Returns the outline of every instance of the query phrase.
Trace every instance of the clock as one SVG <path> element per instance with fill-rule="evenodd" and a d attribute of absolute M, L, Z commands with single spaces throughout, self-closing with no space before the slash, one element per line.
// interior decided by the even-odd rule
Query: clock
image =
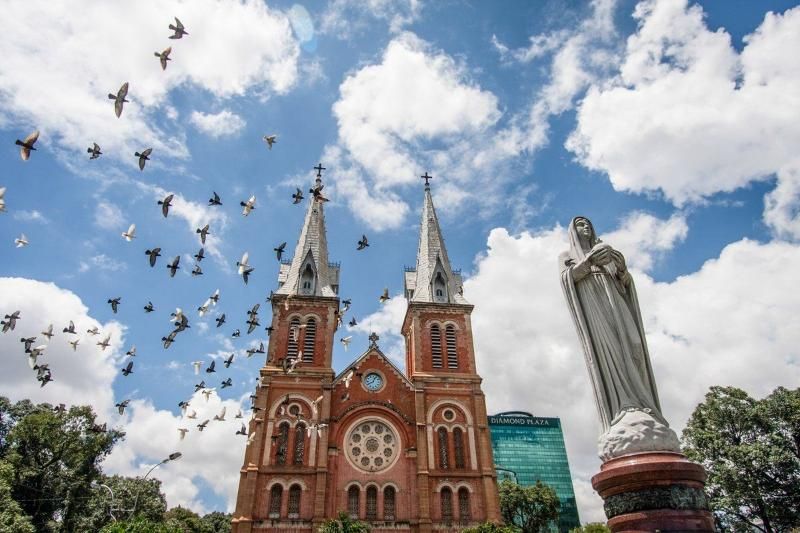
<path fill-rule="evenodd" d="M 381 375 L 375 372 L 371 372 L 366 375 L 364 379 L 364 384 L 368 391 L 374 392 L 382 388 L 383 384 L 383 379 Z"/>

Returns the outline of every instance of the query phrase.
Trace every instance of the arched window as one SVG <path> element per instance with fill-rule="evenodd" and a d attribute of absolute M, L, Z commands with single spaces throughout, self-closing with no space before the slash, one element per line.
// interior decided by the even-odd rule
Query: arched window
<path fill-rule="evenodd" d="M 290 325 L 288 334 L 288 338 L 287 357 L 296 357 L 298 353 L 298 344 L 300 333 L 299 327 L 300 321 L 298 317 L 294 317 L 290 322 Z"/>
<path fill-rule="evenodd" d="M 366 491 L 366 521 L 373 521 L 377 520 L 377 488 L 374 486 L 369 486 Z"/>
<path fill-rule="evenodd" d="M 302 465 L 304 461 L 305 438 L 306 428 L 304 424 L 298 423 L 295 429 L 294 442 L 293 465 Z"/>
<path fill-rule="evenodd" d="M 314 318 L 309 318 L 306 323 L 304 337 L 302 361 L 308 363 L 313 363 L 315 346 L 316 322 Z"/>
<path fill-rule="evenodd" d="M 442 368 L 442 361 L 441 332 L 438 324 L 431 324 L 431 342 L 432 364 L 433 368 Z"/>
<path fill-rule="evenodd" d="M 383 516 L 384 520 L 389 521 L 395 520 L 395 488 L 389 486 L 384 489 Z"/>
<path fill-rule="evenodd" d="M 437 432 L 438 436 L 438 447 L 439 469 L 445 469 L 449 468 L 448 447 L 448 436 L 447 431 L 444 427 L 440 427 Z"/>
<path fill-rule="evenodd" d="M 299 518 L 300 510 L 301 494 L 302 490 L 300 485 L 295 484 L 291 486 L 289 490 L 288 511 L 288 518 Z"/>
<path fill-rule="evenodd" d="M 468 489 L 463 487 L 458 490 L 459 516 L 460 522 L 467 522 L 471 520 L 470 495 Z"/>
<path fill-rule="evenodd" d="M 301 290 L 301 294 L 305 294 L 307 295 L 314 294 L 314 272 L 310 264 L 306 263 L 305 267 L 302 273 L 300 283 Z"/>
<path fill-rule="evenodd" d="M 447 364 L 448 368 L 458 368 L 458 360 L 456 348 L 456 333 L 453 325 L 447 325 L 445 329 L 446 346 L 447 356 Z"/>
<path fill-rule="evenodd" d="M 455 467 L 459 469 L 465 468 L 465 454 L 464 445 L 463 432 L 460 428 L 456 428 L 453 430 L 454 448 L 454 453 Z"/>
<path fill-rule="evenodd" d="M 356 486 L 351 486 L 348 490 L 348 512 L 350 517 L 355 519 L 359 518 L 360 493 L 360 489 Z"/>
<path fill-rule="evenodd" d="M 273 485 L 270 491 L 269 512 L 269 518 L 279 518 L 280 516 L 282 496 L 282 485 L 275 483 L 277 484 Z"/>
<path fill-rule="evenodd" d="M 288 422 L 284 422 L 279 426 L 276 447 L 275 465 L 285 465 L 288 451 L 288 444 L 290 427 Z"/>
<path fill-rule="evenodd" d="M 446 487 L 441 489 L 440 495 L 441 513 L 441 518 L 443 522 L 452 522 L 453 517 L 452 496 L 452 491 Z"/>
<path fill-rule="evenodd" d="M 447 295 L 446 281 L 440 270 L 438 271 L 435 276 L 433 284 L 434 294 L 434 301 L 438 303 L 444 303 L 448 302 Z"/>

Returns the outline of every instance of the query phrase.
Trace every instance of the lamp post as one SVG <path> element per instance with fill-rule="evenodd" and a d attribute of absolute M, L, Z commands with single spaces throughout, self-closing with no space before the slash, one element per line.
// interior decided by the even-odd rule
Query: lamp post
<path fill-rule="evenodd" d="M 111 502 L 109 508 L 109 515 L 112 519 L 112 521 L 116 522 L 116 518 L 113 513 L 114 509 L 114 494 L 112 490 L 108 485 L 100 483 L 96 481 L 92 481 L 91 485 L 95 487 L 98 486 L 105 488 L 109 493 L 111 497 Z"/>
<path fill-rule="evenodd" d="M 183 456 L 181 452 L 173 452 L 169 456 L 158 463 L 154 464 L 148 471 L 142 479 L 142 484 L 137 492 L 133 508 L 129 511 L 131 511 L 131 517 L 134 516 L 137 507 L 138 501 L 139 496 L 144 486 L 144 482 L 145 482 L 147 478 L 154 469 L 168 462 L 176 460 Z"/>
<path fill-rule="evenodd" d="M 507 469 L 495 464 L 494 466 L 499 475 L 501 472 L 503 475 L 503 479 L 507 479 L 511 478 L 515 484 L 518 484 L 517 474 L 514 470 Z"/>

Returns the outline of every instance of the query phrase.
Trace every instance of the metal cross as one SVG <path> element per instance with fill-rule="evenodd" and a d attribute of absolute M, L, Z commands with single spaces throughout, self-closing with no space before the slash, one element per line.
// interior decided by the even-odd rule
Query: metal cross
<path fill-rule="evenodd" d="M 372 332 L 368 338 L 370 342 L 370 347 L 377 347 L 377 341 L 379 340 L 379 336 L 374 332 Z"/>
<path fill-rule="evenodd" d="M 429 180 L 432 179 L 433 179 L 433 177 L 428 175 L 428 174 L 427 170 L 424 175 L 420 176 L 420 178 L 425 180 L 425 188 L 428 189 L 429 189 Z"/>
<path fill-rule="evenodd" d="M 322 174 L 321 174 L 323 170 L 327 170 L 326 169 L 325 167 L 322 167 L 321 163 L 317 163 L 319 164 L 315 167 L 313 167 L 316 171 L 317 169 L 317 177 L 321 177 Z"/>

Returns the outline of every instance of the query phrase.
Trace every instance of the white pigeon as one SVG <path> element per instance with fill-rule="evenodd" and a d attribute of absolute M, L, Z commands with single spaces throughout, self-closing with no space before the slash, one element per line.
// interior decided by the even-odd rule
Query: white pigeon
<path fill-rule="evenodd" d="M 87 330 L 87 333 L 93 336 L 95 336 L 99 334 L 99 329 L 96 325 L 92 328 Z"/>
<path fill-rule="evenodd" d="M 77 350 L 77 346 L 79 343 L 80 339 L 76 339 L 73 341 L 68 341 L 71 346 L 72 346 L 74 352 L 75 351 Z"/>
<path fill-rule="evenodd" d="M 238 274 L 241 275 L 244 273 L 245 269 L 249 268 L 248 260 L 249 258 L 249 254 L 250 253 L 246 252 L 242 255 L 242 257 L 240 261 L 236 263 L 238 267 Z"/>
<path fill-rule="evenodd" d="M 256 199 L 255 195 L 253 195 L 245 202 L 241 202 L 243 209 L 242 214 L 247 217 L 255 207 Z"/>
<path fill-rule="evenodd" d="M 136 224 L 131 224 L 126 232 L 124 232 L 121 234 L 125 239 L 127 242 L 131 242 L 135 237 Z"/>
<path fill-rule="evenodd" d="M 41 332 L 41 334 L 49 339 L 52 338 L 53 334 L 53 324 L 50 324 L 46 330 Z"/>
<path fill-rule="evenodd" d="M 44 351 L 47 347 L 47 345 L 41 345 L 32 349 L 28 354 L 29 358 L 29 365 L 32 369 L 36 366 L 38 357 L 44 355 Z"/>
<path fill-rule="evenodd" d="M 226 409 L 224 405 L 219 415 L 215 415 L 213 418 L 218 421 L 225 421 Z"/>
<path fill-rule="evenodd" d="M 340 341 L 344 347 L 345 351 L 347 351 L 350 343 L 352 339 L 352 336 L 348 336 L 340 339 Z"/>
<path fill-rule="evenodd" d="M 28 245 L 29 243 L 28 239 L 27 238 L 24 233 L 14 240 L 14 242 L 17 248 L 20 248 Z"/>
<path fill-rule="evenodd" d="M 209 401 L 210 396 L 215 390 L 215 388 L 207 388 L 202 391 L 202 393 L 205 397 L 207 402 Z"/>
<path fill-rule="evenodd" d="M 264 134 L 263 139 L 267 144 L 269 149 L 271 150 L 273 144 L 277 143 L 277 135 L 273 134 L 271 135 L 265 135 Z"/>
<path fill-rule="evenodd" d="M 100 346 L 103 351 L 109 346 L 110 342 L 111 335 L 109 333 L 101 342 L 95 343 L 99 346 Z"/>
<path fill-rule="evenodd" d="M 180 322 L 183 316 L 183 313 L 181 308 L 176 308 L 176 311 L 169 316 L 173 317 L 169 320 L 171 321 Z"/>
<path fill-rule="evenodd" d="M 188 419 L 195 419 L 197 418 L 197 414 L 195 410 L 192 410 L 190 414 L 188 415 L 187 416 Z"/>
<path fill-rule="evenodd" d="M 256 433 L 254 430 L 253 433 L 252 431 L 248 437 L 248 439 L 247 444 L 249 445 L 253 443 L 255 439 Z"/>
<path fill-rule="evenodd" d="M 212 304 L 212 302 L 210 298 L 205 301 L 203 305 L 202 305 L 198 308 L 199 316 L 203 316 L 207 313 L 209 308 Z"/>
<path fill-rule="evenodd" d="M 4 196 L 6 189 L 5 187 L 0 187 L 0 212 L 5 212 L 5 201 Z"/>
<path fill-rule="evenodd" d="M 312 402 L 312 408 L 315 413 L 318 411 L 318 407 L 320 402 L 322 401 L 324 396 L 322 395 L 319 396 L 319 397 Z"/>
<path fill-rule="evenodd" d="M 193 366 L 195 375 L 199 375 L 199 373 L 200 369 L 203 364 L 203 361 L 194 361 L 191 363 Z"/>
<path fill-rule="evenodd" d="M 343 380 L 346 388 L 349 388 L 350 384 L 351 381 L 354 375 L 354 370 L 351 369 L 345 376 Z"/>
<path fill-rule="evenodd" d="M 235 416 L 235 418 L 239 419 L 243 418 L 243 414 L 241 410 L 240 408 Z"/>
<path fill-rule="evenodd" d="M 185 436 L 185 434 L 189 431 L 188 428 L 177 428 L 178 431 L 180 435 L 180 439 L 181 441 L 184 440 Z"/>

